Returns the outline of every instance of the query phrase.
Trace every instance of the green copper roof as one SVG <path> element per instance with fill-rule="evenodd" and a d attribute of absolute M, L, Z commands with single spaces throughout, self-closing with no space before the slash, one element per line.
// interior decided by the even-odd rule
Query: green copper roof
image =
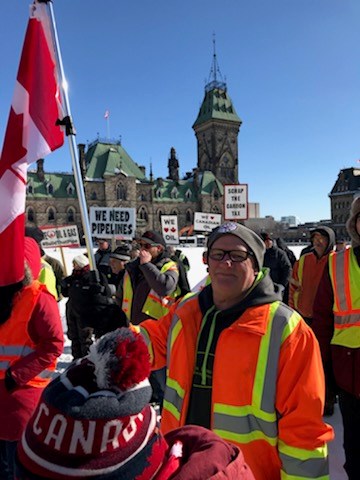
<path fill-rule="evenodd" d="M 77 198 L 74 176 L 72 174 L 64 173 L 45 173 L 45 181 L 40 181 L 36 172 L 32 171 L 28 171 L 28 177 L 27 186 L 28 192 L 27 194 L 28 198 L 41 198 L 45 197 L 60 198 Z M 72 187 L 69 190 L 69 185 Z"/>
<path fill-rule="evenodd" d="M 92 179 L 98 179 L 107 176 L 115 175 L 121 172 L 127 176 L 135 177 L 139 180 L 144 180 L 146 177 L 139 167 L 131 158 L 123 147 L 117 143 L 112 143 L 94 142 L 88 149 L 85 156 L 87 167 L 86 177 Z"/>
<path fill-rule="evenodd" d="M 223 195 L 223 186 L 222 184 L 215 176 L 211 171 L 204 171 L 202 175 L 200 187 L 200 193 L 204 195 L 205 194 L 209 194 L 210 196 L 214 190 L 214 188 L 217 188 L 220 194 Z"/>
<path fill-rule="evenodd" d="M 167 179 L 155 180 L 153 188 L 154 193 L 153 200 L 155 202 L 172 202 L 177 203 L 181 202 L 192 201 L 192 202 L 197 200 L 197 192 L 194 183 L 193 178 L 189 178 L 191 179 L 175 181 Z"/>
<path fill-rule="evenodd" d="M 206 91 L 198 116 L 193 126 L 194 127 L 210 120 L 221 120 L 234 122 L 240 124 L 242 123 L 236 112 L 231 100 L 225 89 L 215 88 L 209 91 Z"/>

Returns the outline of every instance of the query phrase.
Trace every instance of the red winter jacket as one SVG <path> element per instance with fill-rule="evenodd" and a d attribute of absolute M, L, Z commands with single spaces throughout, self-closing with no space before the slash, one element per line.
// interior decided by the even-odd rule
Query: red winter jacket
<path fill-rule="evenodd" d="M 26 385 L 27 382 L 41 372 L 59 356 L 63 350 L 64 337 L 57 303 L 53 296 L 46 291 L 42 291 L 29 321 L 28 328 L 29 335 L 36 345 L 35 351 L 23 357 L 11 366 L 12 377 L 18 386 L 10 392 L 6 389 L 4 380 L 0 380 L 0 440 L 15 441 L 19 440 L 25 425 L 35 409 L 43 389 Z"/>
<path fill-rule="evenodd" d="M 183 456 L 181 460 L 180 468 L 171 476 L 171 480 L 255 480 L 255 479 L 250 469 L 245 462 L 244 457 L 239 448 L 225 441 L 211 431 L 199 426 L 191 425 L 187 425 L 169 432 L 164 436 L 170 447 L 177 441 L 181 442 L 183 446 Z"/>

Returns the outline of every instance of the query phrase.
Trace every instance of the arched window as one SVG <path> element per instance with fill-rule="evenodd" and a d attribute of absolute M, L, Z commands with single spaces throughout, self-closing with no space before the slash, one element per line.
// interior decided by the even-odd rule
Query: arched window
<path fill-rule="evenodd" d="M 29 194 L 33 194 L 34 192 L 33 186 L 32 184 L 28 184 L 27 187 L 27 193 Z"/>
<path fill-rule="evenodd" d="M 187 223 L 191 223 L 192 221 L 192 212 L 191 210 L 187 210 L 186 213 L 186 221 Z"/>
<path fill-rule="evenodd" d="M 49 182 L 46 186 L 47 190 L 47 193 L 50 195 L 52 195 L 54 191 L 54 188 L 52 184 L 50 183 Z"/>
<path fill-rule="evenodd" d="M 73 207 L 70 207 L 67 211 L 67 221 L 70 222 L 74 222 L 75 220 L 75 211 Z"/>
<path fill-rule="evenodd" d="M 126 189 L 122 183 L 119 183 L 116 188 L 116 196 L 117 200 L 126 200 L 127 194 Z"/>
<path fill-rule="evenodd" d="M 92 191 L 91 196 L 90 195 L 91 200 L 97 200 L 97 195 L 95 191 Z"/>
<path fill-rule="evenodd" d="M 47 214 L 48 212 L 48 221 L 50 222 L 55 221 L 55 212 L 53 208 L 49 208 Z"/>
<path fill-rule="evenodd" d="M 35 221 L 35 217 L 34 210 L 32 208 L 28 208 L 27 213 L 27 219 L 29 222 L 33 222 Z"/>
<path fill-rule="evenodd" d="M 157 214 L 159 222 L 161 222 L 161 216 L 165 214 L 164 213 L 161 209 L 159 209 Z"/>
<path fill-rule="evenodd" d="M 172 209 L 171 214 L 172 215 L 178 215 L 179 213 L 177 209 Z"/>
<path fill-rule="evenodd" d="M 138 211 L 138 218 L 146 221 L 147 223 L 148 219 L 148 214 L 146 208 L 143 206 L 141 206 Z"/>

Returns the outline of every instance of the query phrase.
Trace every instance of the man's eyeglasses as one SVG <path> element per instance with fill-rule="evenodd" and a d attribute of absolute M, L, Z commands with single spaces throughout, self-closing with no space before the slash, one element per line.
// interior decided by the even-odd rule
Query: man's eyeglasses
<path fill-rule="evenodd" d="M 139 247 L 146 250 L 150 250 L 153 246 L 157 246 L 156 245 L 147 243 L 139 243 Z"/>
<path fill-rule="evenodd" d="M 208 255 L 210 259 L 217 261 L 221 261 L 227 256 L 232 262 L 237 263 L 245 261 L 249 256 L 253 256 L 253 252 L 249 251 L 233 250 L 211 249 Z"/>

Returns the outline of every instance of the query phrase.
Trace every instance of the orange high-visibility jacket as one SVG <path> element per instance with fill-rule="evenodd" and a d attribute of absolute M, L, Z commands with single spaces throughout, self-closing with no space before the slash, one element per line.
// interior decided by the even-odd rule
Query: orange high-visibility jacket
<path fill-rule="evenodd" d="M 308 253 L 303 255 L 297 260 L 293 268 L 289 291 L 289 305 L 300 313 L 303 317 L 312 318 L 313 314 L 313 305 L 316 294 L 324 269 L 327 265 L 328 261 L 328 255 L 324 255 L 319 260 L 313 252 Z"/>
<path fill-rule="evenodd" d="M 36 304 L 41 291 L 47 291 L 47 288 L 38 281 L 34 281 L 31 285 L 24 287 L 18 295 L 21 295 L 21 302 L 19 297 L 15 299 L 14 304 L 10 318 L 6 322 L 0 326 L 1 347 L 0 352 L 0 379 L 4 379 L 6 370 L 20 358 L 25 356 L 33 352 L 36 346 L 30 337 L 28 331 L 28 324 Z M 28 382 L 27 384 L 34 387 L 44 388 L 50 382 L 52 372 L 54 372 L 56 366 L 55 361 L 38 375 Z"/>
<path fill-rule="evenodd" d="M 214 360 L 211 413 L 211 427 L 218 435 L 240 447 L 257 480 L 302 479 L 328 479 L 327 442 L 333 438 L 332 428 L 322 422 L 324 398 L 324 378 L 318 344 L 313 333 L 297 313 L 279 301 L 268 304 L 248 308 L 242 316 L 220 334 L 216 347 Z M 186 423 L 196 357 L 197 341 L 203 319 L 197 294 L 181 301 L 170 314 L 158 321 L 148 320 L 142 323 L 140 328 L 148 345 L 154 369 L 167 365 L 167 383 L 164 400 L 161 428 L 165 433 Z"/>

